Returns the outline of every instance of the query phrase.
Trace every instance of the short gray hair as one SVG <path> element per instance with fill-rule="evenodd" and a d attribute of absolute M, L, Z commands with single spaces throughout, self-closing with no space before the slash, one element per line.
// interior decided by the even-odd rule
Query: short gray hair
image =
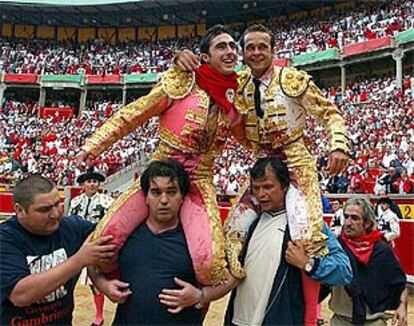
<path fill-rule="evenodd" d="M 354 205 L 358 206 L 362 208 L 364 213 L 363 215 L 363 219 L 364 223 L 367 223 L 372 222 L 372 225 L 367 229 L 367 233 L 369 233 L 373 231 L 377 226 L 376 219 L 376 215 L 374 210 L 370 202 L 367 198 L 362 197 L 360 198 L 352 198 L 347 201 L 344 206 L 344 213 L 346 209 L 349 205 Z"/>

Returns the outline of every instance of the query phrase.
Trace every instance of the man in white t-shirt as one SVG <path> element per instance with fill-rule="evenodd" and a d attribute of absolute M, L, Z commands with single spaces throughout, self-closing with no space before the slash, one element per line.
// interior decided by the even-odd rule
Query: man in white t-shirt
<path fill-rule="evenodd" d="M 275 158 L 261 158 L 250 171 L 252 192 L 260 207 L 261 214 L 251 225 L 248 232 L 241 257 L 247 276 L 237 287 L 232 296 L 227 313 L 228 321 L 236 325 L 257 325 L 266 324 L 289 325 L 304 325 L 305 300 L 302 284 L 302 271 L 315 280 L 328 284 L 344 284 L 350 281 L 351 275 L 349 262 L 334 236 L 325 227 L 323 232 L 329 236 L 327 243 L 329 250 L 328 256 L 308 258 L 302 244 L 291 240 L 290 233 L 291 232 L 286 213 L 286 196 L 290 183 L 289 171 L 286 165 L 282 160 Z"/>
<path fill-rule="evenodd" d="M 161 302 L 169 307 L 169 312 L 176 313 L 196 302 L 208 303 L 222 296 L 236 286 L 231 297 L 226 316 L 226 324 L 239 325 L 259 325 L 264 324 L 287 325 L 303 325 L 305 316 L 305 300 L 302 285 L 301 272 L 305 272 L 314 280 L 333 285 L 348 284 L 352 278 L 351 267 L 346 255 L 331 232 L 325 226 L 324 231 L 328 236 L 327 245 L 330 253 L 326 256 L 309 258 L 305 253 L 305 249 L 301 243 L 291 241 L 286 212 L 286 195 L 290 182 L 290 178 L 288 168 L 282 160 L 275 158 L 263 158 L 258 160 L 254 167 L 250 170 L 252 192 L 260 207 L 261 215 L 250 225 L 240 260 L 246 271 L 246 278 L 241 280 L 230 277 L 228 282 L 214 287 L 209 286 L 199 289 L 186 282 L 180 282 L 181 289 L 163 289 L 160 295 Z"/>

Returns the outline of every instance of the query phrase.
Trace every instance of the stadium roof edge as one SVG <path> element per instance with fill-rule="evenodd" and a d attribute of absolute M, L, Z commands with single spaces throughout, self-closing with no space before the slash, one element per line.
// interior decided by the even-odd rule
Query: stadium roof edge
<path fill-rule="evenodd" d="M 135 2 L 139 2 L 144 0 L 73 0 L 69 1 L 65 0 L 12 0 L 14 1 L 6 0 L 0 0 L 0 3 L 6 3 L 18 5 L 18 4 L 27 5 L 35 5 L 58 6 L 86 6 L 105 5 L 125 3 Z"/>
<path fill-rule="evenodd" d="M 266 21 L 273 17 L 282 16 L 297 12 L 305 12 L 323 7 L 336 5 L 340 3 L 348 3 L 344 0 L 305 0 L 297 1 L 275 0 L 269 1 L 247 0 L 156 0 L 30 0 L 0 0 L 0 24 L 75 27 L 137 27 L 205 24 L 210 27 L 215 24 L 246 23 L 253 21 Z"/>

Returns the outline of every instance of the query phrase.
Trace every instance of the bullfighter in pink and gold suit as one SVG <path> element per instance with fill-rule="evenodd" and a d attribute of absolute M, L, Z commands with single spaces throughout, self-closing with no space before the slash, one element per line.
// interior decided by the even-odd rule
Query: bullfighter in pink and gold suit
<path fill-rule="evenodd" d="M 240 278 L 244 277 L 244 271 L 240 268 L 234 270 L 228 265 L 225 255 L 225 241 L 213 184 L 213 161 L 215 154 L 220 153 L 227 137 L 232 133 L 238 139 L 244 139 L 244 129 L 238 125 L 243 123 L 232 106 L 238 85 L 234 67 L 237 61 L 236 45 L 233 38 L 227 33 L 221 33 L 209 39 L 211 64 L 202 65 L 196 73 L 182 72 L 173 68 L 162 75 L 160 82 L 155 86 L 149 94 L 128 105 L 110 119 L 86 142 L 81 153 L 95 158 L 117 141 L 154 116 L 159 116 L 160 134 L 159 145 L 152 157 L 153 160 L 174 159 L 182 163 L 190 177 L 191 189 L 181 208 L 181 220 L 197 280 L 203 284 L 218 284 L 227 280 L 229 275 L 229 269 L 233 276 Z M 118 198 L 97 227 L 95 235 L 114 234 L 114 242 L 120 249 L 131 232 L 147 218 L 148 212 L 143 193 L 140 189 L 139 182 L 135 182 L 132 187 Z M 116 263 L 106 266 L 105 272 L 109 272 L 117 267 Z M 214 67 L 214 57 L 218 60 L 221 70 Z M 219 86 L 209 88 L 213 83 Z M 206 86 L 201 89 L 200 84 Z"/>

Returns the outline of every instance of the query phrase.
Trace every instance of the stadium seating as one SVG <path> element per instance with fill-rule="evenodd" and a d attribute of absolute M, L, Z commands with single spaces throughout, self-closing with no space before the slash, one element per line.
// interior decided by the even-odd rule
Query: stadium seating
<path fill-rule="evenodd" d="M 190 38 L 183 37 L 178 39 L 170 39 L 153 42 L 144 41 L 134 42 L 130 41 L 113 46 L 103 39 L 97 39 L 78 44 L 70 41 L 62 42 L 39 39 L 0 39 L 0 72 L 23 74 L 34 74 L 38 75 L 59 74 L 114 75 L 159 72 L 163 71 L 170 66 L 171 59 L 175 51 L 186 48 L 198 51 L 199 37 Z M 279 58 L 291 58 L 299 54 L 316 52 L 334 48 L 341 49 L 351 44 L 358 43 L 393 35 L 396 33 L 414 28 L 414 8 L 411 0 L 399 1 L 380 2 L 367 4 L 361 3 L 351 11 L 331 13 L 327 16 L 312 16 L 305 19 L 287 20 L 281 23 L 273 19 L 268 20 L 267 25 L 275 32 L 277 53 Z M 240 28 L 239 35 L 244 30 Z"/>
<path fill-rule="evenodd" d="M 413 193 L 414 153 L 414 71 L 408 71 L 403 81 L 403 88 L 399 89 L 394 77 L 387 76 L 358 81 L 347 86 L 343 96 L 340 87 L 330 87 L 325 94 L 339 106 L 346 120 L 354 147 L 353 161 L 348 170 L 340 176 L 328 177 L 326 167 L 329 155 L 326 134 L 313 118 L 308 119 L 307 143 L 318 164 L 322 184 L 326 192 L 360 192 L 380 194 L 386 192 Z M 69 99 L 46 100 L 48 112 L 30 97 L 20 101 L 6 96 L 5 102 L 0 107 L 0 150 L 0 184 L 10 184 L 26 173 L 42 173 L 56 181 L 59 186 L 72 185 L 80 172 L 74 166 L 75 154 L 86 139 L 109 117 L 122 107 L 120 101 L 104 97 L 100 100 L 88 100 L 85 108 L 79 116 L 73 115 L 77 110 Z M 161 72 L 168 68 L 175 51 L 185 48 L 198 52 L 199 37 L 185 37 L 154 42 L 130 41 L 113 45 L 102 39 L 91 40 L 80 44 L 68 41 L 57 42 L 52 40 L 0 38 L 0 73 L 7 73 L 2 81 L 13 77 L 16 82 L 24 73 L 31 84 L 38 82 L 37 75 L 56 78 L 62 75 L 86 75 L 88 83 L 120 82 L 120 76 L 125 75 L 126 83 L 141 74 Z M 282 21 L 271 18 L 266 23 L 275 31 L 277 53 L 281 59 L 329 49 L 342 49 L 354 44 L 393 35 L 414 28 L 414 8 L 412 0 L 362 3 L 350 10 L 312 16 L 302 19 Z M 109 175 L 151 154 L 157 143 L 157 120 L 153 119 L 144 126 L 118 143 L 96 161 L 99 169 Z M 251 153 L 240 149 L 236 142 L 231 139 L 226 145 L 223 155 L 216 160 L 214 181 L 220 194 L 232 195 L 237 193 L 253 160 Z M 68 114 L 61 114 L 65 108 Z M 242 25 L 238 33 L 244 31 Z"/>
<path fill-rule="evenodd" d="M 327 95 L 337 102 L 346 120 L 354 147 L 354 160 L 347 172 L 341 177 L 329 178 L 325 170 L 328 157 L 327 140 L 323 130 L 312 117 L 308 119 L 307 137 L 310 150 L 318 161 L 319 170 L 326 190 L 330 192 L 364 192 L 371 193 L 384 191 L 384 187 L 379 184 L 388 172 L 390 166 L 395 167 L 397 173 L 390 187 L 392 192 L 414 192 L 413 186 L 403 189 L 398 185 L 404 181 L 399 177 L 403 169 L 408 170 L 408 178 L 413 178 L 414 162 L 414 128 L 413 75 L 405 76 L 404 91 L 398 90 L 395 85 L 395 79 L 390 77 L 367 80 L 349 86 L 344 99 L 339 98 L 340 89 L 327 91 Z M 85 139 L 109 117 L 121 107 L 119 103 L 96 101 L 88 103 L 88 108 L 78 117 L 74 117 L 68 120 L 54 116 L 44 119 L 38 118 L 37 113 L 38 105 L 28 100 L 24 103 L 7 101 L 0 115 L 0 130 L 4 136 L 0 145 L 1 161 L 0 170 L 2 177 L 1 183 L 12 182 L 23 173 L 44 173 L 63 186 L 73 184 L 79 171 L 74 167 L 74 155 Z M 144 126 L 118 143 L 110 150 L 104 153 L 96 162 L 101 171 L 111 174 L 134 162 L 150 155 L 156 146 L 158 131 L 157 119 L 153 119 Z M 250 152 L 240 149 L 236 142 L 232 140 L 226 144 L 223 155 L 216 160 L 214 179 L 218 193 L 232 195 L 236 193 L 247 174 L 247 170 L 254 161 Z"/>

